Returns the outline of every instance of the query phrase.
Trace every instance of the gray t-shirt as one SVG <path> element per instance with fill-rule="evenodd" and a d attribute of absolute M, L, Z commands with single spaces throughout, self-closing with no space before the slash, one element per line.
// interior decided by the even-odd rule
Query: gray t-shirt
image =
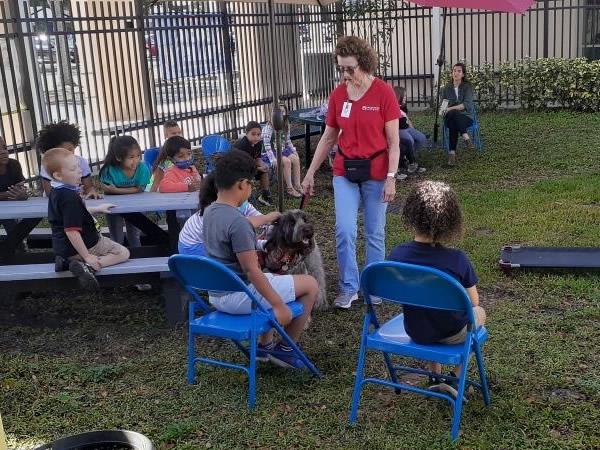
<path fill-rule="evenodd" d="M 248 281 L 238 261 L 236 254 L 247 251 L 256 250 L 256 238 L 255 231 L 248 219 L 236 208 L 225 204 L 215 202 L 208 207 L 204 212 L 203 217 L 203 229 L 202 234 L 206 252 L 209 257 L 222 263 L 238 275 L 241 279 L 247 283 Z"/>

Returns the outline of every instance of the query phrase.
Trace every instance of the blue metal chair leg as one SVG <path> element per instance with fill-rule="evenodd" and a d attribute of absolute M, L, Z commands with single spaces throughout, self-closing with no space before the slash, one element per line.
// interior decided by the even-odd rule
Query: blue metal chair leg
<path fill-rule="evenodd" d="M 475 354 L 480 378 L 481 388 L 482 393 L 485 405 L 489 406 L 491 402 L 488 383 L 483 357 L 481 351 L 481 347 L 477 344 L 474 349 Z"/>
<path fill-rule="evenodd" d="M 462 413 L 463 402 L 465 391 L 466 384 L 466 380 L 468 376 L 469 355 L 467 354 L 464 360 L 465 361 L 461 369 L 461 374 L 459 380 L 457 398 L 454 403 L 454 407 L 452 421 L 451 436 L 453 441 L 457 440 L 460 429 L 460 425 Z"/>
<path fill-rule="evenodd" d="M 357 365 L 355 383 L 352 399 L 351 410 L 349 419 L 349 423 L 352 424 L 356 423 L 362 387 L 363 383 L 364 373 L 364 369 L 366 357 L 366 348 L 365 337 L 363 336 L 359 352 L 359 357 Z"/>
<path fill-rule="evenodd" d="M 188 384 L 193 384 L 195 380 L 195 337 L 193 333 L 189 332 L 188 339 L 188 365 L 187 378 Z"/>
<path fill-rule="evenodd" d="M 257 336 L 254 330 L 250 333 L 249 358 L 249 366 L 248 370 L 249 388 L 249 392 L 248 405 L 250 409 L 254 409 L 256 402 L 256 366 L 257 340 Z"/>
<path fill-rule="evenodd" d="M 386 366 L 390 375 L 392 382 L 397 383 L 398 383 L 396 372 L 391 361 L 391 358 L 389 354 L 384 352 L 383 354 Z M 395 388 L 394 390 L 396 394 L 400 394 L 401 393 L 401 389 L 399 388 Z"/>

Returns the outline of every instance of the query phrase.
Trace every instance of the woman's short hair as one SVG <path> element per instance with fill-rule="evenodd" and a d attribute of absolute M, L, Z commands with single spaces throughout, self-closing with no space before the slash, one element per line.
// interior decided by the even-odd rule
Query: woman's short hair
<path fill-rule="evenodd" d="M 367 41 L 355 36 L 343 36 L 338 41 L 334 53 L 335 64 L 337 64 L 337 57 L 355 57 L 361 70 L 372 75 L 375 72 L 378 66 L 378 57 L 375 51 Z"/>
<path fill-rule="evenodd" d="M 461 67 L 463 74 L 463 82 L 464 82 L 468 81 L 467 70 L 466 64 L 462 62 L 457 62 L 452 66 L 453 68 L 459 66 L 457 67 Z"/>
<path fill-rule="evenodd" d="M 432 238 L 434 242 L 452 241 L 461 237 L 463 230 L 463 218 L 457 195 L 447 183 L 432 181 L 424 181 L 415 186 L 408 195 L 402 213 L 402 219 L 405 225 L 417 233 Z"/>

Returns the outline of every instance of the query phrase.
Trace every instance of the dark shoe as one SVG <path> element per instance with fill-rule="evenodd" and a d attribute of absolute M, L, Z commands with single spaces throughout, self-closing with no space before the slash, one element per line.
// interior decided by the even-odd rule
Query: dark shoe
<path fill-rule="evenodd" d="M 269 353 L 269 358 L 272 363 L 281 367 L 286 368 L 291 368 L 302 369 L 306 367 L 304 363 L 298 358 L 296 356 L 292 349 L 280 343 L 278 343 Z"/>
<path fill-rule="evenodd" d="M 86 263 L 76 260 L 72 260 L 69 264 L 69 270 L 78 280 L 82 288 L 90 291 L 94 291 L 99 289 L 99 284 L 94 274 L 92 269 Z"/>
<path fill-rule="evenodd" d="M 465 139 L 463 140 L 464 144 L 467 149 L 473 149 L 474 147 L 474 146 L 471 139 L 469 138 L 470 139 Z"/>
<path fill-rule="evenodd" d="M 269 359 L 270 352 L 274 351 L 275 345 L 272 341 L 268 344 L 264 345 L 260 343 L 258 343 L 257 348 L 257 353 L 256 357 L 257 361 L 265 362 L 270 360 Z"/>
<path fill-rule="evenodd" d="M 60 272 L 64 271 L 69 270 L 69 264 L 68 260 L 67 260 L 61 256 L 56 255 L 58 256 L 55 256 L 55 272 Z"/>

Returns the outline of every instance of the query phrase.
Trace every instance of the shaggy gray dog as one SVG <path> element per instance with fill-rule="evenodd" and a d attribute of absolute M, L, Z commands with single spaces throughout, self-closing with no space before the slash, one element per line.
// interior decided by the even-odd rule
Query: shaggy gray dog
<path fill-rule="evenodd" d="M 315 305 L 315 309 L 327 309 L 326 288 L 325 276 L 322 257 L 320 250 L 314 239 L 314 229 L 305 212 L 301 210 L 288 210 L 267 230 L 266 241 L 260 254 L 262 267 L 269 272 L 279 274 L 310 274 L 317 280 L 320 290 L 320 294 Z"/>

